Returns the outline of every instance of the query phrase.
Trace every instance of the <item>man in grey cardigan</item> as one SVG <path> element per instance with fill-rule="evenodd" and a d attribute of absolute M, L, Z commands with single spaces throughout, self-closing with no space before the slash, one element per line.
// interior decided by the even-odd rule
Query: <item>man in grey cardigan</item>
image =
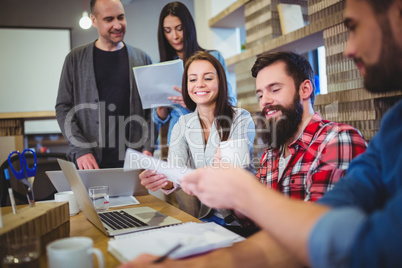
<path fill-rule="evenodd" d="M 140 151 L 151 156 L 156 137 L 156 130 L 150 116 L 150 110 L 143 110 L 133 73 L 132 67 L 151 64 L 150 58 L 145 52 L 125 44 L 123 40 L 126 30 L 126 23 L 123 4 L 118 0 L 91 0 L 91 15 L 92 25 L 98 30 L 99 38 L 93 42 L 73 49 L 66 57 L 61 76 L 56 104 L 56 115 L 60 128 L 70 147 L 68 158 L 76 163 L 79 169 L 89 169 L 122 167 L 124 158 L 125 149 L 129 147 Z"/>

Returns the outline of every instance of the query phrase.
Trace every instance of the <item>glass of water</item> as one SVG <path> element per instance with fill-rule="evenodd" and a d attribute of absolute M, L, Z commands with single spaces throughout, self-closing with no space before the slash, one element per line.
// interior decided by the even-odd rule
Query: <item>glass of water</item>
<path fill-rule="evenodd" d="M 22 268 L 26 267 L 39 268 L 40 266 L 40 239 L 36 237 L 21 236 L 23 237 L 17 237 L 7 238 L 1 249 L 0 255 L 3 255 L 0 263 L 0 267 L 9 268 L 14 267 L 18 267 Z"/>
<path fill-rule="evenodd" d="M 89 195 L 91 199 L 96 211 L 100 212 L 101 211 L 105 211 L 109 209 L 109 187 L 107 186 L 94 186 L 89 188 Z"/>

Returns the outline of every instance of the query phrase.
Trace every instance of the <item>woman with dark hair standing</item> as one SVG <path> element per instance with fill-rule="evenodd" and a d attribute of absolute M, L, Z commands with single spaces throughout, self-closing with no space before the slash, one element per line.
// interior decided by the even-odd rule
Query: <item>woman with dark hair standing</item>
<path fill-rule="evenodd" d="M 194 169 L 214 165 L 214 157 L 222 141 L 247 139 L 251 160 L 253 156 L 253 144 L 255 136 L 255 128 L 254 123 L 249 112 L 240 108 L 235 108 L 230 104 L 227 92 L 228 88 L 224 69 L 218 60 L 209 53 L 204 51 L 200 51 L 188 59 L 186 63 L 182 83 L 183 90 L 182 94 L 185 104 L 192 112 L 181 117 L 173 128 L 168 158 L 168 162 L 174 166 L 189 166 Z M 188 213 L 201 219 L 206 219 L 225 225 L 223 219 L 227 216 L 224 211 L 216 211 L 200 203 L 197 198 L 180 191 L 179 207 Z M 146 170 L 140 174 L 141 184 L 151 191 L 156 191 L 160 189 L 167 194 L 180 190 L 180 186 L 170 181 L 162 174 L 157 174 L 152 170 Z M 246 168 L 254 173 L 254 166 L 252 162 Z M 237 156 L 242 163 L 247 156 Z"/>
<path fill-rule="evenodd" d="M 196 31 L 194 22 L 190 12 L 184 4 L 176 1 L 166 4 L 160 13 L 158 28 L 158 42 L 160 58 L 161 62 L 178 59 L 182 59 L 184 64 L 196 52 L 205 50 L 198 45 Z M 175 104 L 168 107 L 165 106 L 154 109 L 153 114 L 153 120 L 159 128 L 163 126 L 169 122 L 168 141 L 170 145 L 170 139 L 171 131 L 181 115 L 184 115 L 190 112 L 187 108 L 181 96 L 179 97 L 168 97 Z M 228 74 L 223 56 L 217 50 L 208 50 L 209 53 L 219 60 L 224 69 L 227 78 Z M 228 95 L 230 103 L 235 107 L 237 100 L 236 94 L 228 81 Z M 181 93 L 181 88 L 175 87 L 173 88 Z"/>

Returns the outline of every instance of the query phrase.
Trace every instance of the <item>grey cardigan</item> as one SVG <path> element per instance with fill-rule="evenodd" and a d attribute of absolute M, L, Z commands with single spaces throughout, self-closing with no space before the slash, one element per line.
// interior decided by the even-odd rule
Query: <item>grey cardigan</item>
<path fill-rule="evenodd" d="M 92 153 L 99 164 L 102 160 L 102 144 L 104 144 L 104 122 L 109 119 L 105 117 L 105 104 L 99 101 L 99 96 L 96 84 L 93 55 L 94 46 L 95 42 L 93 42 L 73 49 L 66 57 L 61 75 L 56 103 L 56 115 L 58 123 L 64 136 L 68 142 L 70 147 L 68 154 L 68 158 L 73 161 L 85 154 Z M 151 64 L 151 60 L 147 53 L 126 44 L 129 58 L 130 88 L 131 86 L 130 103 L 129 140 L 128 147 L 141 151 L 146 150 L 153 152 L 155 142 L 157 135 L 156 127 L 152 121 L 150 110 L 143 110 L 132 68 L 138 66 Z M 119 157 L 124 156 L 124 143 L 116 145 L 122 148 Z"/>

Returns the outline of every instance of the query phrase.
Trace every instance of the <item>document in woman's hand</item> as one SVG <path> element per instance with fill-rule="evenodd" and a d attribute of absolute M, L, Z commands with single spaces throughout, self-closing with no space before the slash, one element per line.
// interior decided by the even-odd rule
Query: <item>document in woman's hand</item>
<path fill-rule="evenodd" d="M 146 109 L 162 106 L 172 105 L 173 103 L 167 98 L 173 96 L 181 96 L 181 94 L 174 89 L 173 86 L 181 87 L 183 72 L 183 63 L 181 59 L 154 64 L 136 67 L 133 68 L 135 79 L 140 96 L 143 108 Z"/>

